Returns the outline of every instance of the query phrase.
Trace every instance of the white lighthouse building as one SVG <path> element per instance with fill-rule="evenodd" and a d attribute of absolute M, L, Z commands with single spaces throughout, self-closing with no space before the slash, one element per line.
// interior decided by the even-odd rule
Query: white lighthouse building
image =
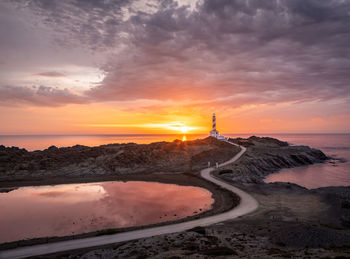
<path fill-rule="evenodd" d="M 215 113 L 213 113 L 212 122 L 212 130 L 210 132 L 210 136 L 214 137 L 221 140 L 227 139 L 225 137 L 220 135 L 218 131 L 216 129 L 216 117 Z"/>

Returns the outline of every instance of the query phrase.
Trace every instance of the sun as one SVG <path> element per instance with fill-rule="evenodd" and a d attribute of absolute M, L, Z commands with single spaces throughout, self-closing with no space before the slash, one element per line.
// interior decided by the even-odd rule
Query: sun
<path fill-rule="evenodd" d="M 192 127 L 186 126 L 181 126 L 177 128 L 177 129 L 183 133 L 188 133 L 191 129 L 192 131 Z"/>
<path fill-rule="evenodd" d="M 197 127 L 186 126 L 185 124 L 178 122 L 174 122 L 176 123 L 170 123 L 165 126 L 165 128 L 172 130 L 178 131 L 182 133 L 188 133 L 189 131 L 197 129 Z"/>

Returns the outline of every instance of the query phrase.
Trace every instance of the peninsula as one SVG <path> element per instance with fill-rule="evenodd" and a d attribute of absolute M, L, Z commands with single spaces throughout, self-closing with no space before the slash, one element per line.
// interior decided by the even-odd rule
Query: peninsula
<path fill-rule="evenodd" d="M 117 249 L 113 246 L 97 250 L 85 248 L 76 252 L 72 251 L 68 254 L 74 255 L 111 253 L 127 257 L 133 254 L 150 256 L 158 254 L 166 256 L 177 246 L 179 250 L 174 255 L 194 254 L 211 255 L 239 255 L 241 249 L 259 243 L 255 250 L 249 250 L 252 256 L 256 253 L 266 253 L 266 255 L 299 255 L 303 253 L 318 253 L 325 248 L 330 255 L 343 253 L 349 237 L 349 211 L 347 206 L 350 190 L 346 187 L 333 187 L 308 190 L 295 184 L 283 183 L 265 184 L 262 179 L 267 175 L 283 168 L 300 166 L 326 162 L 328 158 L 322 151 L 305 146 L 291 146 L 285 142 L 270 138 L 261 138 L 253 136 L 247 139 L 230 139 L 226 142 L 210 137 L 201 140 L 189 141 L 159 142 L 146 145 L 128 144 L 113 144 L 96 147 L 75 146 L 70 148 L 61 148 L 51 147 L 46 150 L 30 152 L 22 149 L 1 147 L 0 157 L 2 162 L 1 183 L 3 190 L 26 185 L 32 185 L 109 180 L 146 180 L 200 186 L 207 188 L 213 193 L 215 203 L 212 210 L 184 220 L 192 220 L 222 213 L 238 205 L 240 201 L 224 189 L 202 179 L 198 172 L 207 166 L 208 160 L 213 164 L 218 161 L 222 166 L 213 172 L 214 176 L 225 182 L 230 183 L 251 194 L 259 202 L 259 207 L 255 212 L 241 218 L 174 234 L 168 234 L 120 244 Z M 3 250 L 19 246 L 64 240 L 69 240 L 70 237 L 14 242 L 0 245 Z M 241 152 L 239 160 L 223 163 Z M 97 233 L 87 233 L 79 237 L 91 237 Z M 150 244 L 151 250 L 142 248 L 145 242 Z M 127 231 L 137 228 L 116 230 L 112 233 Z M 310 238 L 310 233 L 317 233 L 316 237 Z M 160 242 L 162 246 L 155 245 Z M 334 244 L 338 249 L 333 249 Z"/>

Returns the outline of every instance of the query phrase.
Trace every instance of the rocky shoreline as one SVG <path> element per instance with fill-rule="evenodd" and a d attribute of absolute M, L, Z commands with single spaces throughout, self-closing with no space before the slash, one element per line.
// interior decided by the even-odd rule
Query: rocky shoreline
<path fill-rule="evenodd" d="M 247 147 L 247 151 L 236 163 L 228 165 L 215 172 L 216 176 L 250 193 L 259 203 L 259 209 L 253 213 L 237 219 L 220 223 L 207 227 L 200 227 L 189 231 L 153 237 L 96 248 L 92 248 L 55 254 L 52 258 L 115 258 L 194 258 L 198 257 L 213 258 L 238 258 L 242 257 L 257 258 L 285 257 L 298 258 L 340 257 L 345 258 L 350 256 L 350 187 L 328 187 L 309 190 L 295 184 L 285 183 L 263 183 L 264 176 L 284 168 L 288 168 L 326 162 L 329 158 L 319 150 L 304 146 L 291 146 L 285 142 L 269 138 L 259 138 L 253 137 L 246 139 L 230 139 L 230 141 Z M 193 166 L 187 167 L 186 174 L 174 171 L 170 174 L 160 173 L 156 174 L 150 170 L 145 174 L 118 175 L 126 180 L 142 175 L 142 177 L 166 177 L 165 181 L 174 182 L 173 176 L 180 178 L 177 183 L 181 183 L 186 175 L 196 178 L 197 173 Z M 215 190 L 205 186 L 216 195 L 223 190 Z M 9 187 L 12 181 L 7 181 L 3 186 Z M 190 183 L 195 186 L 198 179 Z M 34 178 L 27 178 L 28 182 Z"/>
<path fill-rule="evenodd" d="M 136 144 L 132 143 L 124 144 L 112 144 L 95 147 L 90 147 L 78 145 L 71 147 L 63 148 L 59 148 L 52 146 L 46 150 L 29 152 L 27 150 L 14 147 L 5 147 L 0 145 L 0 187 L 11 187 L 13 182 L 17 186 L 28 181 L 41 181 L 45 182 L 54 179 L 71 179 L 69 181 L 74 181 L 80 178 L 101 178 L 117 176 L 140 174 L 152 174 L 171 173 L 175 174 L 190 173 L 194 173 L 207 166 L 209 161 L 213 164 L 226 161 L 239 152 L 239 148 L 213 138 L 209 137 L 208 138 L 189 141 L 158 142 L 149 144 Z"/>
<path fill-rule="evenodd" d="M 242 156 L 238 163 L 231 164 L 222 168 L 214 173 L 222 178 L 238 184 L 245 183 L 263 183 L 263 179 L 269 174 L 274 173 L 284 168 L 290 168 L 314 164 L 317 163 L 322 163 L 329 159 L 321 150 L 316 149 L 305 146 L 292 146 L 285 142 L 270 138 L 261 138 L 253 136 L 247 139 L 243 139 L 239 138 L 235 139 L 230 139 L 229 141 L 246 147 L 247 149 L 246 153 Z"/>

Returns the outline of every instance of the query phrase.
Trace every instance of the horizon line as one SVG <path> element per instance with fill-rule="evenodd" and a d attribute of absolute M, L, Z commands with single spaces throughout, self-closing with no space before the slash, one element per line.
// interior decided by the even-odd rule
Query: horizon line
<path fill-rule="evenodd" d="M 117 134 L 0 134 L 0 137 L 7 137 L 34 136 L 87 136 L 168 136 L 189 135 L 210 135 L 206 133 L 152 133 L 139 133 L 131 134 L 123 133 L 119 133 Z M 260 133 L 256 132 L 254 133 L 227 133 L 223 134 L 223 136 L 228 135 L 322 135 L 320 134 L 327 135 L 335 134 L 340 135 L 345 135 L 350 134 L 350 132 L 311 132 L 313 133 L 307 132 L 296 132 L 298 133 L 289 132 L 283 133 L 285 132 L 269 133 Z"/>

